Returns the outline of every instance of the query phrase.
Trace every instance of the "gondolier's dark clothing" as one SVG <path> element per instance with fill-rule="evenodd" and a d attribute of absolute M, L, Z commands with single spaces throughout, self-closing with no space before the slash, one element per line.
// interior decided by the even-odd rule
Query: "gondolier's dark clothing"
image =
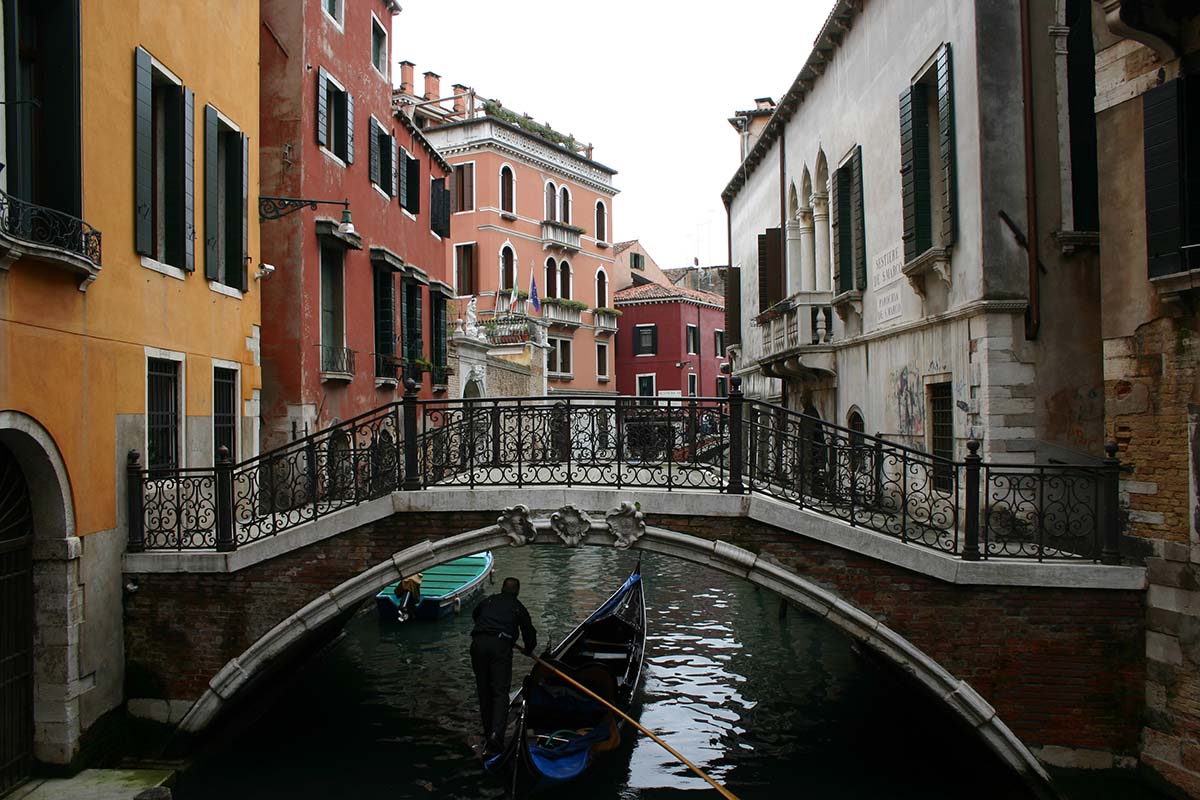
<path fill-rule="evenodd" d="M 476 681 L 483 730 L 493 746 L 498 747 L 502 742 L 506 725 L 512 670 L 512 651 L 519 631 L 526 653 L 532 653 L 536 645 L 536 633 L 528 611 L 515 595 L 500 592 L 486 598 L 473 609 L 475 625 L 472 631 L 471 658 Z"/>

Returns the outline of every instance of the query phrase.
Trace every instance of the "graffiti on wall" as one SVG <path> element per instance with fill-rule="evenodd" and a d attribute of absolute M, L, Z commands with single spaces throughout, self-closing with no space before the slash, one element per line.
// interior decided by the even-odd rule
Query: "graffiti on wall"
<path fill-rule="evenodd" d="M 892 373 L 891 383 L 895 398 L 898 424 L 898 433 L 910 436 L 924 436 L 924 406 L 923 387 L 919 371 L 906 365 L 897 372 Z"/>

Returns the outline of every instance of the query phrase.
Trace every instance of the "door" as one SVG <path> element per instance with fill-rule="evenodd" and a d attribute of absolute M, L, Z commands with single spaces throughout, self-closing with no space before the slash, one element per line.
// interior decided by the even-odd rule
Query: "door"
<path fill-rule="evenodd" d="M 0 796 L 29 775 L 33 759 L 33 658 L 32 511 L 26 481 L 13 454 L 4 445 L 0 445 Z"/>

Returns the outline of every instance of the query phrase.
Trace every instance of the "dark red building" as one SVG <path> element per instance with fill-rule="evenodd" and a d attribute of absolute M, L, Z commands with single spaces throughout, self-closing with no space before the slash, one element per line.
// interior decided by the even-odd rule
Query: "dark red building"
<path fill-rule="evenodd" d="M 615 292 L 615 307 L 622 312 L 618 325 L 616 360 L 617 388 L 621 395 L 662 396 L 722 396 L 728 392 L 728 376 L 720 370 L 725 357 L 724 298 L 711 293 L 645 281 Z"/>
<path fill-rule="evenodd" d="M 263 261 L 276 269 L 262 279 L 263 445 L 270 448 L 399 398 L 406 373 L 418 379 L 425 397 L 444 394 L 448 306 L 452 291 L 445 275 L 449 227 L 448 177 L 451 169 L 406 117 L 392 113 L 391 22 L 400 7 L 391 0 L 261 0 L 261 193 L 265 198 L 261 231 Z M 295 204 L 271 204 L 270 196 L 335 201 L 288 212 Z M 341 200 L 347 202 L 352 224 L 347 226 Z"/>

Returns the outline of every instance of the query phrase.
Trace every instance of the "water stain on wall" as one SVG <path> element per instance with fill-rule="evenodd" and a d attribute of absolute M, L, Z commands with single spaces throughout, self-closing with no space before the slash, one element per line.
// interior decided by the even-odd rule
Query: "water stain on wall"
<path fill-rule="evenodd" d="M 892 373 L 891 383 L 896 401 L 898 432 L 904 435 L 919 436 L 924 434 L 924 405 L 923 388 L 919 371 L 906 365 L 897 372 Z"/>

